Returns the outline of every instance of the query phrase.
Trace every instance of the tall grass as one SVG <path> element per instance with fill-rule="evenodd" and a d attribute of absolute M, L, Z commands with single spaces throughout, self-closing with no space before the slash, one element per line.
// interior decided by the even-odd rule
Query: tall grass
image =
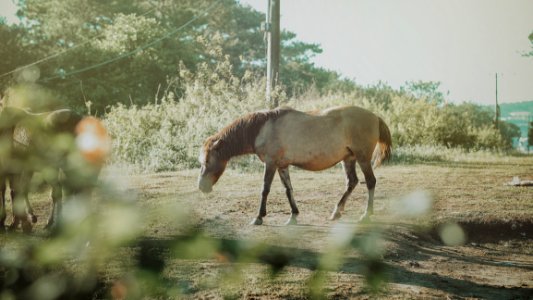
<path fill-rule="evenodd" d="M 112 107 L 106 116 L 105 121 L 114 141 L 113 163 L 134 165 L 140 172 L 148 172 L 192 168 L 198 167 L 197 158 L 199 149 L 205 139 L 240 116 L 250 112 L 268 108 L 265 98 L 265 86 L 261 76 L 247 72 L 241 77 L 236 76 L 228 57 L 219 53 L 218 62 L 201 64 L 193 74 L 183 67 L 179 78 L 183 91 L 181 98 L 169 91 L 149 105 L 127 107 L 120 104 Z M 509 148 L 509 140 L 491 125 L 491 115 L 486 111 L 472 105 L 454 106 L 444 106 L 388 89 L 381 90 L 360 88 L 349 92 L 321 95 L 313 89 L 299 96 L 289 99 L 284 95 L 282 87 L 273 92 L 281 104 L 308 111 L 343 105 L 356 105 L 369 109 L 382 117 L 390 127 L 393 138 L 394 150 L 393 162 L 412 163 L 428 161 L 442 161 L 475 160 L 480 157 L 493 158 Z M 250 156 L 233 160 L 231 166 L 244 170 L 257 169 L 261 166 L 256 158 Z"/>
<path fill-rule="evenodd" d="M 114 141 L 114 162 L 135 164 L 143 171 L 155 171 L 170 170 L 182 168 L 191 168 L 196 166 L 199 147 L 205 139 L 239 116 L 245 113 L 265 108 L 264 97 L 265 85 L 250 74 L 245 74 L 243 78 L 238 78 L 233 75 L 229 58 L 225 57 L 223 61 L 214 65 L 201 64 L 195 74 L 187 71 L 182 71 L 182 80 L 186 80 L 184 96 L 178 99 L 171 93 L 166 94 L 155 102 L 142 107 L 118 105 L 112 108 L 106 116 L 105 121 Z"/>

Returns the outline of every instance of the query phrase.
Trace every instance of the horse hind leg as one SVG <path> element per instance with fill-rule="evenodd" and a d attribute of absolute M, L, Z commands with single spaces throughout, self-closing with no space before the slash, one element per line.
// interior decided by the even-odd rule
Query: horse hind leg
<path fill-rule="evenodd" d="M 14 177 L 12 181 L 11 188 L 11 195 L 13 211 L 13 222 L 10 226 L 10 230 L 15 231 L 20 223 L 24 233 L 29 233 L 32 231 L 32 227 L 31 223 L 28 219 L 26 203 L 25 198 L 28 194 L 28 186 L 29 182 L 25 180 L 26 176 L 20 175 Z"/>
<path fill-rule="evenodd" d="M 373 208 L 374 192 L 376 183 L 376 179 L 373 172 L 371 162 L 369 161 L 365 161 L 363 162 L 359 161 L 359 164 L 364 174 L 367 187 L 368 191 L 368 199 L 366 208 L 364 213 L 360 220 L 363 221 L 369 221 L 372 214 L 373 216 Z"/>
<path fill-rule="evenodd" d="M 290 179 L 288 167 L 284 168 L 277 169 L 281 180 L 283 184 L 286 189 L 286 193 L 291 209 L 291 216 L 287 222 L 286 221 L 286 225 L 293 225 L 297 224 L 297 220 L 296 217 L 298 216 L 299 212 L 295 201 L 293 195 L 293 190 Z"/>
<path fill-rule="evenodd" d="M 25 184 L 25 188 L 23 192 L 24 202 L 25 202 L 27 218 L 32 222 L 30 223 L 36 223 L 37 221 L 37 216 L 36 216 L 29 200 L 29 185 L 33 176 L 33 175 L 32 171 L 27 174 L 23 175 L 22 179 Z"/>
<path fill-rule="evenodd" d="M 335 207 L 329 220 L 336 220 L 340 218 L 344 209 L 345 204 L 347 200 L 358 183 L 358 179 L 356 173 L 355 164 L 355 160 L 343 160 L 343 168 L 346 174 L 346 189 L 343 195 Z"/>
<path fill-rule="evenodd" d="M 58 183 L 60 182 L 52 182 L 51 184 L 50 182 L 51 188 L 50 196 L 52 204 L 52 209 L 49 216 L 46 226 L 46 229 L 53 229 L 57 226 L 58 220 L 61 210 L 63 193 L 61 184 Z"/>
<path fill-rule="evenodd" d="M 38 220 L 30 203 L 29 200 L 28 194 L 26 194 L 24 199 L 26 204 L 27 213 L 28 221 L 29 219 L 32 223 L 36 223 L 37 221 Z"/>

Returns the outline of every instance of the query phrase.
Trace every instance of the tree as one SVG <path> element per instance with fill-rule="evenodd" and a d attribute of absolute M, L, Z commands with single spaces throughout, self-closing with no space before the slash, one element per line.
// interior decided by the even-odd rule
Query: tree
<path fill-rule="evenodd" d="M 2 45 L 0 48 L 0 71 L 0 75 L 5 74 L 15 69 L 20 66 L 30 63 L 35 57 L 33 51 L 33 47 L 28 47 L 24 45 L 24 36 L 25 32 L 24 29 L 14 25 L 9 26 L 5 24 L 3 19 L 0 19 L 0 41 L 2 41 Z M 0 78 L 0 91 L 4 92 L 7 87 L 11 84 L 13 84 L 13 79 L 21 73 L 16 72 L 11 76 L 4 76 Z"/>
<path fill-rule="evenodd" d="M 64 105 L 81 110 L 85 109 L 85 102 L 91 101 L 93 110 L 103 114 L 108 106 L 118 103 L 143 105 L 152 100 L 159 90 L 171 91 L 179 97 L 182 92 L 179 79 L 181 65 L 194 72 L 201 63 L 216 65 L 219 54 L 211 51 L 218 49 L 228 56 L 236 75 L 253 74 L 264 74 L 266 48 L 260 27 L 265 15 L 234 0 L 187 0 L 179 1 L 127 0 L 105 1 L 71 0 L 19 0 L 19 14 L 23 21 L 22 35 L 18 39 L 21 49 L 33 45 L 34 57 L 41 58 L 61 53 L 38 65 L 40 74 L 39 84 L 54 91 L 60 91 Z M 291 96 L 315 86 L 320 92 L 335 89 L 351 89 L 354 85 L 341 78 L 339 74 L 317 67 L 311 62 L 311 58 L 322 51 L 319 45 L 298 41 L 294 33 L 282 32 L 282 55 L 281 84 Z M 217 47 L 205 45 L 217 39 Z M 207 9 L 210 14 L 204 15 Z"/>
<path fill-rule="evenodd" d="M 420 99 L 424 99 L 429 102 L 434 102 L 438 104 L 441 104 L 445 102 L 445 98 L 443 93 L 439 90 L 441 82 L 426 81 L 428 82 L 422 81 L 407 81 L 404 87 L 401 87 L 401 90 L 411 94 L 415 98 Z"/>
<path fill-rule="evenodd" d="M 531 44 L 532 48 L 533 48 L 533 33 L 532 31 L 528 37 L 529 40 Z M 533 58 L 533 49 L 530 52 L 525 54 L 525 56 L 532 56 Z"/>
<path fill-rule="evenodd" d="M 527 132 L 527 151 L 529 154 L 529 149 L 532 145 L 533 147 L 533 122 L 529 122 L 529 128 Z"/>

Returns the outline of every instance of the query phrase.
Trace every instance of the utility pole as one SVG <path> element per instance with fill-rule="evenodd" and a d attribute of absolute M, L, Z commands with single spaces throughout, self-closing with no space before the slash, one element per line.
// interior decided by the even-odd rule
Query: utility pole
<path fill-rule="evenodd" d="M 495 114 L 494 125 L 496 129 L 500 129 L 499 128 L 500 108 L 498 102 L 498 73 L 496 73 L 495 76 L 495 92 L 496 90 L 495 97 Z"/>
<path fill-rule="evenodd" d="M 272 92 L 277 85 L 279 80 L 280 50 L 280 0 L 268 0 L 268 5 L 266 18 L 265 31 L 267 35 L 267 65 L 266 88 L 266 100 L 271 109 L 276 107 L 279 105 L 277 96 L 272 99 Z"/>

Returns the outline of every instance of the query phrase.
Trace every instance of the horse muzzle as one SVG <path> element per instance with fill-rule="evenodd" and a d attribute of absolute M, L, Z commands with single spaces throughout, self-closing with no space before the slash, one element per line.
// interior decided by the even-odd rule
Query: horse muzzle
<path fill-rule="evenodd" d="M 210 193 L 212 190 L 213 183 L 211 179 L 207 176 L 201 176 L 198 181 L 198 188 L 204 193 Z"/>

